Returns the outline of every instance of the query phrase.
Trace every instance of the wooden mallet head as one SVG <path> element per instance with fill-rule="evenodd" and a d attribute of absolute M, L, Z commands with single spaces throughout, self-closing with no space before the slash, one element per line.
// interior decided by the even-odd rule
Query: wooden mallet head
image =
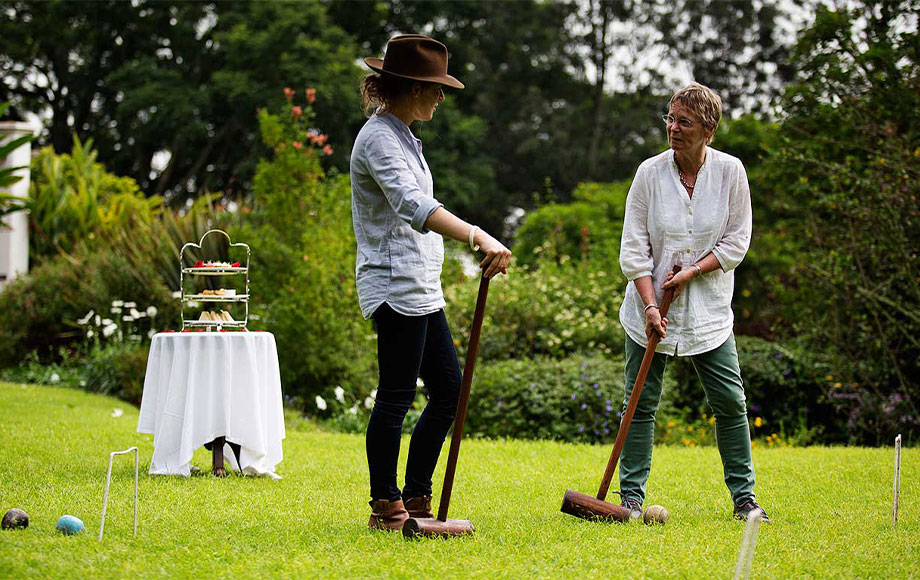
<path fill-rule="evenodd" d="M 590 520 L 602 520 L 628 522 L 632 517 L 632 512 L 628 508 L 598 499 L 593 496 L 572 490 L 567 490 L 561 508 L 561 512 L 577 517 Z"/>
<path fill-rule="evenodd" d="M 432 537 L 450 537 L 466 535 L 472 535 L 474 531 L 473 525 L 469 520 L 451 519 L 444 521 L 433 518 L 409 518 L 403 525 L 402 529 L 404 537 L 409 538 Z"/>

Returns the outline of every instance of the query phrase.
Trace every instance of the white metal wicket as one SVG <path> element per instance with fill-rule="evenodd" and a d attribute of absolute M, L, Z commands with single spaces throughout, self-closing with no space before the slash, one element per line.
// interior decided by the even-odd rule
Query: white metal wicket
<path fill-rule="evenodd" d="M 901 433 L 895 438 L 895 451 L 894 466 L 893 487 L 892 510 L 892 526 L 895 527 L 897 521 L 899 508 L 900 467 L 901 459 Z"/>
<path fill-rule="evenodd" d="M 734 575 L 732 580 L 740 580 L 749 578 L 753 560 L 758 531 L 760 525 L 762 520 L 763 512 L 761 509 L 755 509 L 749 514 Z"/>
<path fill-rule="evenodd" d="M 101 541 L 103 537 L 106 511 L 112 472 L 112 468 L 114 456 L 131 453 L 133 451 L 135 456 L 134 473 L 134 523 L 133 532 L 135 537 L 137 533 L 138 503 L 138 448 L 134 446 L 126 450 L 113 452 L 110 455 L 102 511 L 98 540 Z"/>

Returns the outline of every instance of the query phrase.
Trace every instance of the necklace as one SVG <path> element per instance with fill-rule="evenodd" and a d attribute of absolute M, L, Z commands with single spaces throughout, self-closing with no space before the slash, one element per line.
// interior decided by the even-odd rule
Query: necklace
<path fill-rule="evenodd" d="M 695 187 L 695 183 L 694 185 L 690 185 L 684 178 L 682 171 L 678 168 L 678 172 L 680 183 L 688 189 L 692 191 Z"/>

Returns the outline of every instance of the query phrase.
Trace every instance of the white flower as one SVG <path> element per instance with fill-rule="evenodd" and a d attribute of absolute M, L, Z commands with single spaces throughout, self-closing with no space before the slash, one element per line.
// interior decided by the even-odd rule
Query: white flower
<path fill-rule="evenodd" d="M 134 320 L 134 318 L 133 317 L 129 315 L 124 315 L 126 316 L 122 316 L 122 320 L 128 322 L 130 322 Z"/>
<path fill-rule="evenodd" d="M 155 329 L 150 329 L 147 334 L 148 339 L 152 339 L 156 334 L 157 333 Z"/>
<path fill-rule="evenodd" d="M 104 337 L 108 337 L 112 335 L 117 329 L 117 325 L 111 324 L 104 327 L 103 326 L 102 332 Z"/>
<path fill-rule="evenodd" d="M 321 396 L 317 395 L 315 399 L 316 406 L 317 406 L 319 410 L 326 410 L 327 408 L 327 404 L 326 402 Z"/>
<path fill-rule="evenodd" d="M 172 297 L 176 299 L 181 298 L 182 294 L 182 292 L 180 291 L 176 291 L 172 293 Z"/>
<path fill-rule="evenodd" d="M 116 418 L 121 417 L 123 414 L 123 409 L 119 408 L 114 408 L 111 417 Z"/>
<path fill-rule="evenodd" d="M 111 306 L 114 308 L 122 307 L 124 304 L 124 302 L 120 300 L 116 300 L 112 302 Z"/>
<path fill-rule="evenodd" d="M 344 390 L 341 386 L 337 386 L 334 391 L 336 399 L 341 402 L 344 402 Z"/>
<path fill-rule="evenodd" d="M 100 326 L 101 324 L 101 317 L 98 315 L 96 315 L 94 319 L 95 324 L 96 326 Z"/>
<path fill-rule="evenodd" d="M 118 314 L 118 313 L 122 312 L 122 309 L 120 308 L 114 307 L 110 309 L 110 312 L 114 314 Z"/>
<path fill-rule="evenodd" d="M 50 377 L 49 382 L 53 383 L 57 383 L 60 382 L 61 378 L 59 374 L 55 372 Z"/>
<path fill-rule="evenodd" d="M 354 407 L 349 408 L 348 413 L 352 415 L 356 415 L 358 410 L 357 405 L 353 406 Z"/>
<path fill-rule="evenodd" d="M 139 311 L 135 308 L 131 308 L 129 313 L 131 317 L 135 320 L 140 319 L 138 318 L 146 317 L 146 313 L 141 312 Z"/>
<path fill-rule="evenodd" d="M 123 306 L 126 308 L 136 308 L 136 303 L 134 302 L 125 302 Z"/>
<path fill-rule="evenodd" d="M 86 380 L 82 380 L 79 382 L 79 386 L 81 387 L 85 387 L 87 384 Z"/>
<path fill-rule="evenodd" d="M 88 324 L 90 320 L 93 317 L 94 313 L 95 315 L 94 310 L 90 310 L 85 316 L 76 322 L 80 325 L 84 325 Z"/>
<path fill-rule="evenodd" d="M 155 306 L 151 305 L 146 310 L 146 314 L 151 317 L 155 317 L 158 312 L 157 308 Z"/>
<path fill-rule="evenodd" d="M 374 406 L 374 398 L 369 396 L 365 398 L 364 403 L 365 408 L 370 409 Z"/>
<path fill-rule="evenodd" d="M 371 398 L 376 399 L 377 391 L 376 389 L 375 389 L 371 391 L 370 396 Z"/>
<path fill-rule="evenodd" d="M 108 326 L 113 324 L 113 322 L 111 319 L 105 318 L 106 319 L 102 319 L 101 324 L 104 326 Z"/>
<path fill-rule="evenodd" d="M 87 339 L 88 338 L 92 338 L 95 334 L 93 330 L 88 330 L 86 334 Z"/>
<path fill-rule="evenodd" d="M 420 376 L 418 379 L 417 377 L 416 386 L 419 387 L 423 387 L 426 385 Z"/>

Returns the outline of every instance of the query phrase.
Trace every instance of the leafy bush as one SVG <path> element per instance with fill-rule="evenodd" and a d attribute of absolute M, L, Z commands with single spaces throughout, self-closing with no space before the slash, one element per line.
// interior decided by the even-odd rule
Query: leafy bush
<path fill-rule="evenodd" d="M 800 445 L 818 440 L 827 441 L 841 440 L 842 427 L 828 398 L 825 379 L 829 371 L 826 362 L 796 342 L 773 342 L 754 337 L 737 336 L 736 341 L 750 420 L 755 435 L 777 433 L 784 439 L 791 439 Z M 668 416 L 668 421 L 674 421 L 682 427 L 705 428 L 711 412 L 698 377 L 689 359 L 672 357 L 668 364 L 668 373 L 673 379 L 673 390 L 664 395 L 677 412 Z"/>
<path fill-rule="evenodd" d="M 629 181 L 611 183 L 581 183 L 573 192 L 574 202 L 565 204 L 548 204 L 528 214 L 518 232 L 513 249 L 520 266 L 531 267 L 551 261 L 563 262 L 569 259 L 605 265 L 611 275 L 619 273 L 618 257 L 621 233 Z"/>
<path fill-rule="evenodd" d="M 619 414 L 623 396 L 623 362 L 621 358 L 611 359 L 593 356 L 576 355 L 562 360 L 540 357 L 533 360 L 508 360 L 481 364 L 474 376 L 466 432 L 473 436 L 548 439 L 567 441 L 595 442 L 612 440 L 619 425 Z"/>
<path fill-rule="evenodd" d="M 114 343 L 99 349 L 94 349 L 87 358 L 84 365 L 85 389 L 91 392 L 114 396 L 137 406 L 141 404 L 149 345 L 127 341 L 120 343 Z"/>
<path fill-rule="evenodd" d="M 605 354 L 621 351 L 622 329 L 617 319 L 625 285 L 618 275 L 609 274 L 602 269 L 587 268 L 567 262 L 562 264 L 548 263 L 533 271 L 512 268 L 512 275 L 495 277 L 491 282 L 479 354 L 485 360 L 516 358 L 528 359 L 543 355 L 562 358 L 578 351 L 594 351 Z M 446 288 L 447 314 L 462 357 L 468 342 L 470 326 L 478 289 L 478 280 L 470 280 L 463 283 L 455 283 Z"/>
<path fill-rule="evenodd" d="M 92 310 L 105 318 L 116 318 L 125 314 L 111 312 L 113 301 L 129 301 L 142 305 L 144 310 L 151 305 L 158 310 L 158 322 L 164 324 L 178 318 L 178 303 L 151 265 L 144 263 L 132 264 L 121 254 L 110 248 L 105 248 L 85 256 L 58 256 L 10 283 L 0 294 L 0 367 L 19 364 L 29 352 L 35 352 L 45 362 L 56 360 L 61 345 L 75 347 L 88 338 L 76 322 Z M 141 340 L 147 340 L 146 329 Z"/>
<path fill-rule="evenodd" d="M 60 253 L 72 253 L 79 240 L 84 240 L 100 229 L 124 227 L 130 221 L 145 219 L 159 211 L 163 199 L 159 197 L 144 198 L 135 180 L 106 172 L 104 166 L 97 162 L 91 139 L 84 144 L 75 135 L 71 154 L 56 154 L 50 147 L 42 148 L 33 161 L 28 205 L 30 224 L 30 258 L 37 264 Z"/>
<path fill-rule="evenodd" d="M 287 393 L 314 413 L 313 399 L 317 394 L 329 398 L 334 386 L 339 385 L 357 399 L 363 399 L 374 386 L 375 350 L 371 324 L 364 321 L 359 310 L 354 278 L 356 250 L 351 221 L 350 186 L 346 175 L 324 175 L 319 158 L 332 153 L 326 137 L 312 126 L 315 115 L 309 102 L 297 107 L 291 100 L 280 115 L 261 110 L 259 117 L 263 141 L 272 151 L 271 157 L 260 162 L 255 178 L 252 211 L 232 232 L 233 238 L 246 241 L 253 249 L 251 280 L 254 296 L 253 310 L 259 318 L 257 325 L 273 332 L 278 343 L 282 376 Z"/>

